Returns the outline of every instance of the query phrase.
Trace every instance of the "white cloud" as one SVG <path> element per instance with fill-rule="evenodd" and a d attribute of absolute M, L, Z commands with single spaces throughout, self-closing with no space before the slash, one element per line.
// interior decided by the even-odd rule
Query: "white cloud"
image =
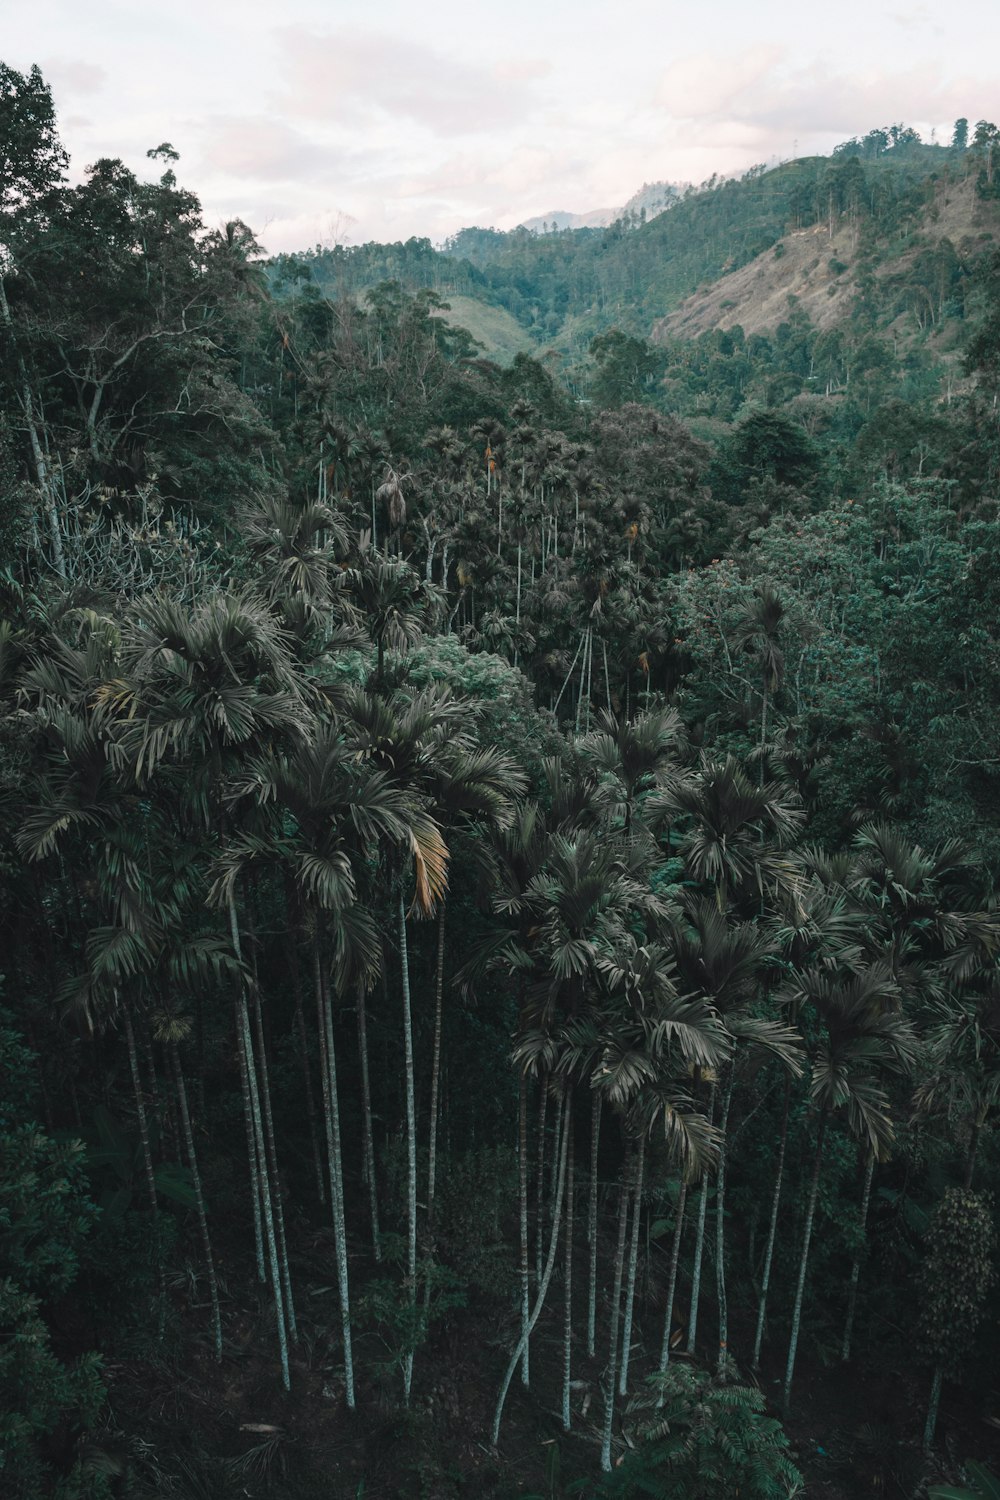
<path fill-rule="evenodd" d="M 821 150 L 877 124 L 995 116 L 995 57 L 1000 55 L 1000 3 L 970 0 L 948 12 L 926 0 L 873 5 L 870 0 L 840 0 L 835 17 L 795 0 L 713 0 L 701 6 L 665 5 L 659 0 L 558 0 L 463 0 L 436 0 L 432 10 L 396 0 L 286 0 L 280 11 L 265 0 L 171 0 L 170 8 L 137 7 L 128 0 L 30 0 L 4 14 L 4 61 L 21 70 L 38 58 L 51 84 L 75 175 L 98 156 L 119 155 L 135 170 L 149 172 L 144 150 L 167 138 L 181 151 L 180 180 L 201 196 L 207 223 L 240 216 L 275 250 L 337 237 L 440 237 L 468 223 L 514 224 L 531 215 L 623 203 L 644 179 L 700 180 L 792 154 Z"/>
<path fill-rule="evenodd" d="M 70 59 L 63 57 L 50 57 L 42 65 L 43 76 L 51 85 L 56 96 L 64 101 L 98 93 L 105 88 L 109 80 L 107 67 L 80 59 Z"/>
<path fill-rule="evenodd" d="M 491 67 L 460 61 L 422 43 L 374 31 L 349 28 L 320 32 L 294 25 L 277 31 L 286 86 L 277 96 L 281 110 L 292 117 L 308 117 L 362 126 L 369 118 L 381 116 L 410 121 L 437 135 L 486 133 L 521 117 L 529 101 L 527 82 L 535 73 L 500 78 Z"/>
<path fill-rule="evenodd" d="M 656 101 L 671 117 L 690 118 L 716 117 L 737 107 L 738 101 L 772 75 L 782 56 L 782 50 L 775 46 L 756 46 L 742 53 L 726 57 L 717 51 L 705 52 L 678 60 L 667 68 L 657 89 Z"/>
<path fill-rule="evenodd" d="M 208 125 L 202 148 L 201 166 L 212 172 L 234 177 L 270 181 L 294 180 L 316 163 L 317 151 L 307 140 L 285 125 L 260 119 L 232 117 L 212 120 Z"/>

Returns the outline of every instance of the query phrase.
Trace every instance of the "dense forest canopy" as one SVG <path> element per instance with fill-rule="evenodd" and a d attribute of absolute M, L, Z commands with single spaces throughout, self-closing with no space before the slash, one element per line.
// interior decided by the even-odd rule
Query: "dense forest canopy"
<path fill-rule="evenodd" d="M 573 232 L 465 230 L 440 252 L 424 241 L 267 259 L 248 225 L 207 227 L 168 142 L 151 149 L 148 179 L 104 158 L 71 187 L 45 79 L 0 65 L 0 899 L 7 942 L 0 974 L 0 1480 L 18 1500 L 210 1495 L 779 1497 L 799 1493 L 995 1494 L 992 1392 L 1000 1086 L 1000 288 L 993 125 L 958 121 L 950 146 L 925 145 L 903 125 L 868 132 L 833 152 L 691 191 L 653 219 Z M 719 325 L 688 339 L 667 325 L 688 296 L 751 265 L 777 276 L 807 229 L 844 310 L 822 327 L 794 293 L 769 332 Z M 530 343 L 504 364 L 449 312 L 449 293 L 511 314 Z M 957 203 L 968 231 L 957 241 L 938 229 Z"/>

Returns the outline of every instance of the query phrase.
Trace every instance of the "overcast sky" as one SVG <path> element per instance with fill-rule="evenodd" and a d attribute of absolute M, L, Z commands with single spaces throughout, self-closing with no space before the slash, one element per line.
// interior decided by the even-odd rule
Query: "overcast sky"
<path fill-rule="evenodd" d="M 176 0 L 153 6 L 133 0 L 5 0 L 0 59 L 22 72 L 37 61 L 52 86 L 75 177 L 99 156 L 120 156 L 136 170 L 147 171 L 146 150 L 167 140 L 181 153 L 178 179 L 201 196 L 208 224 L 241 216 L 272 252 L 328 243 L 427 235 L 437 241 L 465 224 L 511 226 L 532 215 L 620 206 L 645 180 L 695 181 L 822 149 L 879 124 L 902 121 L 947 140 L 955 117 L 1000 119 L 1000 0 L 967 0 L 959 5 L 843 0 L 821 8 L 804 0 L 486 0 L 284 0 Z"/>

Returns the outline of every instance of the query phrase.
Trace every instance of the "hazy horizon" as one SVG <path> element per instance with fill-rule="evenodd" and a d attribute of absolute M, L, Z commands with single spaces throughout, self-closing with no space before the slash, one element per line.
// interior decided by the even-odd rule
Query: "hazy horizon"
<path fill-rule="evenodd" d="M 272 7 L 219 0 L 209 8 L 181 0 L 167 16 L 100 0 L 84 12 L 62 0 L 41 0 L 8 19 L 2 60 L 23 72 L 36 62 L 51 84 L 75 179 L 99 156 L 117 156 L 147 174 L 146 151 L 168 139 L 180 153 L 179 179 L 200 196 L 209 225 L 237 216 L 249 223 L 271 252 L 329 243 L 427 236 L 436 241 L 473 224 L 506 227 L 557 211 L 582 213 L 622 204 L 646 181 L 702 181 L 765 163 L 821 151 L 874 126 L 899 121 L 947 141 L 955 117 L 997 114 L 997 81 L 980 64 L 1000 50 L 1000 6 L 978 0 L 947 17 L 922 4 L 907 9 L 846 0 L 833 18 L 808 15 L 786 0 L 746 9 L 729 0 L 695 12 L 642 0 L 622 0 L 609 27 L 606 7 L 555 0 L 545 9 L 511 0 L 500 30 L 495 10 L 479 1 L 440 0 L 431 25 L 401 0 L 375 0 L 367 7 L 291 0 L 277 17 Z"/>

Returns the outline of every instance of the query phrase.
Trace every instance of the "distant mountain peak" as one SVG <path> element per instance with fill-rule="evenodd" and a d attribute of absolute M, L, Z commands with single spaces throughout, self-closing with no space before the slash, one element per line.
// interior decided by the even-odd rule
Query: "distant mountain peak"
<path fill-rule="evenodd" d="M 641 216 L 644 210 L 647 220 L 657 216 L 675 203 L 686 185 L 660 181 L 649 184 L 645 184 L 620 207 L 593 210 L 581 213 L 559 210 L 527 219 L 520 227 L 539 233 L 571 229 L 605 227 L 628 215 Z"/>

